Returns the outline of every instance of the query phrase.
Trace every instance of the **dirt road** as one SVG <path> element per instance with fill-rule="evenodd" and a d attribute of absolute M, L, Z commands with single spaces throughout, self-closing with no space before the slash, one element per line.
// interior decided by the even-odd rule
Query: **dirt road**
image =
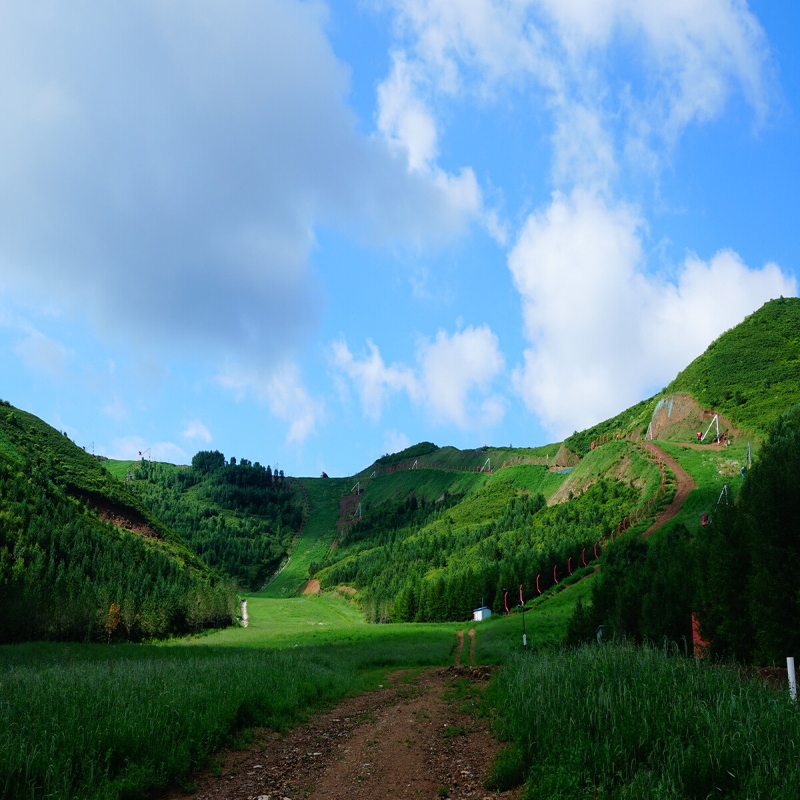
<path fill-rule="evenodd" d="M 485 790 L 483 780 L 500 745 L 490 735 L 488 718 L 474 715 L 476 697 L 486 686 L 493 670 L 489 667 L 459 666 L 465 634 L 460 632 L 454 666 L 446 668 L 397 672 L 379 689 L 342 702 L 331 711 L 315 715 L 308 724 L 289 731 L 284 737 L 264 728 L 257 731 L 250 750 L 222 752 L 214 762 L 214 768 L 203 771 L 196 779 L 196 790 L 188 794 L 176 791 L 151 796 L 151 800 L 284 800 L 310 797 L 314 800 L 370 800 L 455 798 L 502 798 L 517 800 L 520 790 L 498 793 Z M 474 632 L 470 632 L 470 657 L 474 660 Z"/>
<path fill-rule="evenodd" d="M 671 502 L 658 513 L 653 524 L 645 533 L 643 538 L 647 538 L 651 535 L 668 521 L 677 515 L 688 495 L 697 485 L 693 478 L 682 468 L 676 459 L 669 455 L 663 450 L 649 441 L 647 447 L 658 456 L 674 474 L 676 479 L 676 492 Z"/>

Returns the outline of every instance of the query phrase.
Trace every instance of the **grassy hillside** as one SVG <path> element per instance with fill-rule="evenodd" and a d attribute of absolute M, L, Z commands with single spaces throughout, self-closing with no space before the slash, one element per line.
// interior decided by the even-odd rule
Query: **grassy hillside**
<path fill-rule="evenodd" d="M 97 502 L 111 503 L 114 510 L 125 513 L 132 518 L 150 526 L 158 537 L 173 545 L 175 552 L 199 565 L 179 537 L 152 514 L 135 494 L 105 468 L 100 460 L 78 447 L 66 436 L 31 414 L 5 403 L 0 406 L 0 451 L 14 462 L 24 463 L 46 475 L 48 479 L 71 495 L 88 503 Z"/>
<path fill-rule="evenodd" d="M 306 487 L 310 509 L 309 517 L 302 532 L 293 545 L 288 562 L 278 575 L 268 583 L 261 594 L 267 597 L 281 597 L 294 594 L 304 586 L 309 577 L 310 566 L 313 562 L 322 560 L 337 537 L 340 501 L 354 483 L 349 478 L 341 479 L 320 478 L 316 479 L 304 478 L 301 483 Z"/>
<path fill-rule="evenodd" d="M 737 426 L 756 431 L 765 431 L 772 422 L 800 399 L 800 298 L 781 298 L 767 303 L 741 323 L 718 338 L 666 388 L 665 393 L 686 392 L 694 396 L 701 405 L 725 415 Z"/>
<path fill-rule="evenodd" d="M 414 469 L 404 468 L 362 479 L 346 505 L 361 512 L 319 562 L 315 560 L 311 569 L 324 589 L 344 583 L 355 588 L 369 618 L 379 620 L 468 620 L 473 608 L 485 602 L 500 610 L 503 606 L 503 588 L 523 586 L 530 597 L 538 588 L 544 591 L 594 559 L 595 543 L 610 535 L 622 519 L 660 488 L 661 470 L 632 444 L 621 440 L 592 452 L 575 469 L 553 470 L 542 464 L 516 463 L 525 458 L 509 450 L 506 460 L 515 464 L 483 472 L 433 468 L 428 461 Z M 460 460 L 449 448 L 444 455 L 449 466 Z M 425 457 L 442 455 L 443 448 Z M 559 444 L 547 449 L 557 453 Z"/>

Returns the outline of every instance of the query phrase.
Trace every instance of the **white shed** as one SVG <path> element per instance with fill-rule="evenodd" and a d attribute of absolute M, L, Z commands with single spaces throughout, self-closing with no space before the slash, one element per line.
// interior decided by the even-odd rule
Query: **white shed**
<path fill-rule="evenodd" d="M 477 621 L 481 621 L 491 616 L 491 609 L 485 606 L 474 610 L 473 613 L 473 620 Z"/>

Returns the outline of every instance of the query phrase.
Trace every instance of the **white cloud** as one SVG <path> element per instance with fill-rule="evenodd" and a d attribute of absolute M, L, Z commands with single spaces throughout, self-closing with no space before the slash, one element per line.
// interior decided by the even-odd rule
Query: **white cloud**
<path fill-rule="evenodd" d="M 766 113 L 771 97 L 768 48 L 764 32 L 746 4 L 737 0 L 713 0 L 670 2 L 659 0 L 474 0 L 468 4 L 454 0 L 394 0 L 398 34 L 395 63 L 402 63 L 404 75 L 415 75 L 416 86 L 443 96 L 492 98 L 509 88 L 541 93 L 553 116 L 554 176 L 558 186 L 603 185 L 617 172 L 619 157 L 629 158 L 636 169 L 658 170 L 664 148 L 670 149 L 687 125 L 716 118 L 735 89 L 739 88 L 760 121 Z M 404 97 L 413 97 L 410 82 L 404 85 Z"/>
<path fill-rule="evenodd" d="M 392 60 L 392 73 L 378 88 L 377 96 L 378 104 L 377 127 L 391 145 L 402 150 L 407 155 L 409 167 L 412 171 L 421 171 L 429 168 L 437 155 L 437 131 L 431 114 L 418 96 L 411 72 L 413 68 L 402 53 L 394 53 Z"/>
<path fill-rule="evenodd" d="M 500 351 L 497 336 L 485 325 L 475 328 L 469 327 L 451 336 L 441 329 L 433 342 L 425 342 L 419 348 L 417 353 L 425 399 L 436 421 L 447 421 L 464 428 L 479 425 L 493 425 L 502 418 L 504 407 L 500 399 L 494 396 L 483 401 L 478 412 L 470 409 L 470 402 L 473 391 L 486 395 L 497 375 L 504 369 L 504 359 Z"/>
<path fill-rule="evenodd" d="M 364 414 L 369 418 L 376 421 L 380 418 L 388 394 L 404 391 L 413 399 L 419 395 L 419 384 L 412 371 L 403 365 L 386 366 L 377 347 L 371 340 L 366 341 L 369 353 L 357 358 L 351 353 L 343 336 L 331 347 L 331 358 L 333 366 L 345 373 L 354 384 L 359 396 Z"/>
<path fill-rule="evenodd" d="M 318 420 L 322 417 L 324 410 L 322 403 L 310 395 L 303 384 L 298 371 L 293 365 L 283 365 L 281 369 L 274 372 L 267 385 L 268 401 L 272 413 L 279 418 L 289 422 L 288 442 L 302 443 L 307 437 L 315 431 Z"/>
<path fill-rule="evenodd" d="M 507 260 L 522 301 L 526 336 L 530 345 L 514 375 L 514 385 L 528 407 L 559 437 L 614 414 L 670 380 L 715 338 L 772 297 L 796 295 L 797 283 L 772 263 L 761 269 L 749 269 L 734 252 L 721 251 L 707 263 L 694 256 L 688 257 L 672 283 L 647 272 L 642 249 L 643 223 L 633 208 L 620 204 L 612 206 L 595 194 L 576 189 L 569 197 L 556 192 L 548 209 L 529 218 Z"/>
<path fill-rule="evenodd" d="M 268 372 L 230 364 L 218 374 L 216 380 L 219 385 L 241 398 L 250 393 L 254 394 L 260 401 L 265 402 L 274 416 L 288 424 L 287 442 L 301 443 L 315 431 L 317 424 L 324 415 L 324 405 L 321 400 L 312 396 L 305 387 L 298 367 L 293 362 L 284 362 Z"/>
<path fill-rule="evenodd" d="M 54 377 L 63 376 L 72 354 L 65 346 L 37 331 L 33 331 L 27 337 L 15 344 L 14 351 L 28 369 Z"/>
<path fill-rule="evenodd" d="M 646 337 L 661 347 L 656 357 L 658 362 L 664 365 L 664 375 L 674 375 L 705 349 L 707 345 L 723 332 L 740 323 L 744 317 L 751 313 L 768 300 L 782 296 L 797 296 L 798 287 L 795 278 L 785 274 L 777 264 L 771 262 L 758 269 L 749 268 L 733 250 L 723 250 L 715 254 L 708 263 L 692 253 L 686 258 L 676 284 L 667 284 L 659 287 L 649 318 L 644 321 L 649 327 L 645 332 Z"/>
<path fill-rule="evenodd" d="M 5 7 L 0 34 L 0 126 L 0 239 L 1 289 L 17 302 L 50 303 L 93 325 L 105 339 L 121 340 L 132 347 L 198 353 L 214 367 L 233 355 L 250 369 L 271 371 L 294 359 L 306 346 L 322 311 L 322 289 L 306 267 L 319 225 L 334 226 L 370 243 L 440 243 L 460 234 L 480 210 L 480 190 L 470 169 L 449 176 L 431 165 L 419 170 L 379 136 L 364 136 L 348 104 L 349 70 L 334 53 L 326 34 L 328 12 L 322 3 L 269 0 L 236 3 L 232 8 L 207 0 L 115 5 L 101 14 L 86 0 L 50 8 L 46 14 L 24 3 Z M 409 100 L 396 113 L 396 141 L 410 143 L 416 159 L 427 164 L 434 152 L 409 121 Z"/>
<path fill-rule="evenodd" d="M 182 433 L 182 437 L 191 441 L 200 440 L 206 443 L 210 443 L 213 440 L 211 434 L 206 425 L 199 420 L 190 420 L 186 425 Z"/>
<path fill-rule="evenodd" d="M 367 343 L 369 351 L 358 358 L 352 354 L 343 337 L 331 347 L 331 364 L 346 375 L 356 387 L 364 414 L 375 422 L 380 418 L 384 405 L 392 394 L 404 392 L 413 403 L 423 405 L 429 412 L 434 423 L 456 425 L 463 428 L 492 426 L 501 420 L 505 412 L 505 403 L 501 397 L 490 393 L 493 382 L 504 367 L 504 359 L 496 336 L 487 325 L 470 327 L 450 335 L 441 329 L 433 341 L 421 340 L 416 353 L 416 371 L 402 364 L 393 364 L 387 367 L 376 345 L 369 339 Z"/>

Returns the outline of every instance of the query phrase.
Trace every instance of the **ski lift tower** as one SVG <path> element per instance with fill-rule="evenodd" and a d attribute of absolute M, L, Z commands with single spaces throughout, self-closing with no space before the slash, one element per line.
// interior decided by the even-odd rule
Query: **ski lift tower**
<path fill-rule="evenodd" d="M 716 438 L 715 440 L 718 444 L 720 440 L 720 434 L 718 418 L 718 414 L 715 414 L 710 423 L 708 427 L 703 435 L 700 440 L 702 442 L 713 426 L 716 426 Z"/>

